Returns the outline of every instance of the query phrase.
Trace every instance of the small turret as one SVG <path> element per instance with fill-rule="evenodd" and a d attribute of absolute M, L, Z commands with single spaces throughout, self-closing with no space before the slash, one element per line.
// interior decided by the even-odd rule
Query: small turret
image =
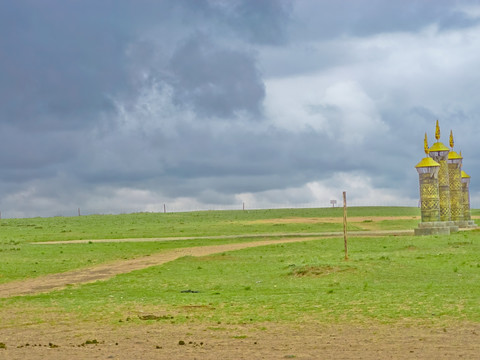
<path fill-rule="evenodd" d="M 453 131 L 450 131 L 450 137 L 449 142 L 451 149 L 449 153 L 447 158 L 450 187 L 451 219 L 460 227 L 464 227 L 464 198 L 462 185 L 461 180 L 461 176 L 462 156 L 454 151 L 454 140 Z"/>
<path fill-rule="evenodd" d="M 439 141 L 441 133 L 438 119 L 436 122 L 435 135 L 436 141 L 430 148 L 430 155 L 434 160 L 440 164 L 440 168 L 438 177 L 439 185 L 440 209 L 440 220 L 443 221 L 450 222 L 451 220 L 450 189 L 449 177 L 448 170 L 447 159 L 450 149 L 443 144 Z"/>

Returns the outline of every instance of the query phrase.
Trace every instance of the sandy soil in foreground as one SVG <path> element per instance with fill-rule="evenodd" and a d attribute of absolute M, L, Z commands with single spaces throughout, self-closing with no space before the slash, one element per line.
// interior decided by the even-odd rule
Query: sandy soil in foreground
<path fill-rule="evenodd" d="M 166 324 L 162 322 L 145 322 L 145 324 L 128 324 L 112 327 L 99 327 L 92 324 L 80 324 L 76 326 L 56 325 L 27 326 L 20 328 L 0 330 L 0 342 L 5 343 L 6 349 L 0 349 L 0 358 L 25 360 L 44 359 L 460 359 L 480 359 L 480 324 L 466 324 L 439 328 L 423 326 L 413 326 L 399 325 L 394 326 L 378 325 L 363 326 L 329 325 L 285 325 L 281 324 L 245 325 L 218 325 L 212 326 L 195 324 L 187 325 Z"/>

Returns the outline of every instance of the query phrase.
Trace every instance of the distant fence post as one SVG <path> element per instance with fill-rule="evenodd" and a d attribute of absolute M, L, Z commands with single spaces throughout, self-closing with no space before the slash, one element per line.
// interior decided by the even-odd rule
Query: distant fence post
<path fill-rule="evenodd" d="M 343 194 L 343 224 L 344 240 L 345 256 L 345 260 L 348 260 L 348 248 L 347 229 L 347 208 L 346 195 L 346 191 L 344 191 Z"/>
<path fill-rule="evenodd" d="M 78 208 L 78 216 L 81 216 L 80 208 Z"/>
<path fill-rule="evenodd" d="M 166 212 L 166 204 L 163 205 L 164 211 L 165 214 Z"/>
<path fill-rule="evenodd" d="M 243 202 L 243 210 L 245 210 L 245 202 Z"/>

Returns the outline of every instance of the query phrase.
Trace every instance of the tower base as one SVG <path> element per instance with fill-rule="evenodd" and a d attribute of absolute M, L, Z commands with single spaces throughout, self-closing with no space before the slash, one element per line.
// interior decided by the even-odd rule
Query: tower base
<path fill-rule="evenodd" d="M 477 226 L 473 220 L 464 220 L 460 221 L 455 221 L 454 223 L 460 228 L 473 228 L 477 227 Z"/>
<path fill-rule="evenodd" d="M 455 223 L 457 222 L 451 221 L 445 221 L 446 226 L 450 228 L 450 233 L 454 233 L 459 231 L 459 225 Z"/>
<path fill-rule="evenodd" d="M 449 222 L 422 222 L 418 224 L 418 228 L 414 229 L 414 233 L 416 236 L 431 235 L 450 235 L 452 227 L 453 232 L 458 231 L 458 227 L 454 225 L 449 224 Z"/>

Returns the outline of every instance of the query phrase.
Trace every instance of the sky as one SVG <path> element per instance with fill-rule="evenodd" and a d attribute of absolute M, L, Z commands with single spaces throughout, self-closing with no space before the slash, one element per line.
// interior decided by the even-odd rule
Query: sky
<path fill-rule="evenodd" d="M 82 214 L 239 209 L 294 207 L 328 207 L 334 198 L 341 205 L 343 191 L 347 191 L 348 205 L 381 205 L 418 206 L 418 175 L 414 167 L 424 156 L 423 141 L 426 132 L 431 145 L 435 140 L 435 121 L 440 120 L 441 140 L 447 146 L 450 129 L 455 135 L 455 150 L 464 156 L 464 169 L 471 177 L 472 207 L 480 207 L 480 101 L 480 1 L 423 0 L 101 0 L 0 0 L 0 207 L 1 217 L 75 216 L 80 208 Z"/>

